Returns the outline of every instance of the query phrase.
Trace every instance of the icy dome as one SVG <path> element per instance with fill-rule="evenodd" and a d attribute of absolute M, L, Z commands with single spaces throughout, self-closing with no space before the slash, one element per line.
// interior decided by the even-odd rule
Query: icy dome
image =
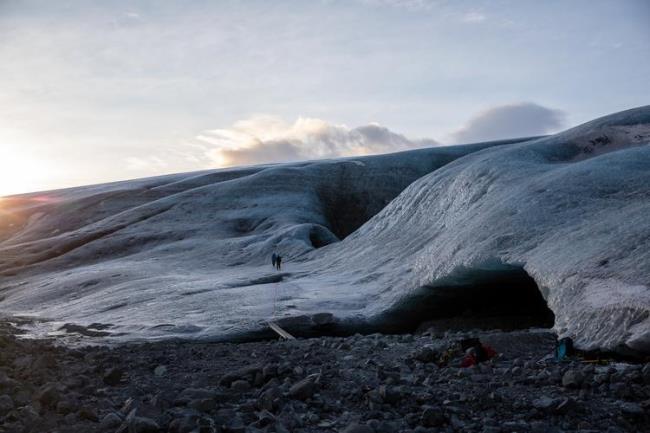
<path fill-rule="evenodd" d="M 450 147 L 437 147 L 386 155 L 209 171 L 12 197 L 0 203 L 0 310 L 7 313 L 40 317 L 48 330 L 66 323 L 111 325 L 109 339 L 163 338 L 176 337 L 210 339 L 244 338 L 264 334 L 266 319 L 278 319 L 291 329 L 368 330 L 399 330 L 415 321 L 442 316 L 474 299 L 498 298 L 502 285 L 515 285 L 531 277 L 554 314 L 557 333 L 573 337 L 580 347 L 650 352 L 650 124 L 650 106 L 610 115 L 553 136 Z M 269 256 L 275 251 L 286 259 L 283 271 L 272 270 Z"/>

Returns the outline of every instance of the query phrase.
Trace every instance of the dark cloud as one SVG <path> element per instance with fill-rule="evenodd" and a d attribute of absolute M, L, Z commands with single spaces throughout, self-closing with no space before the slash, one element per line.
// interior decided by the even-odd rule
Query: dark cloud
<path fill-rule="evenodd" d="M 310 158 L 306 156 L 303 156 L 305 152 L 300 141 L 292 140 L 271 140 L 265 142 L 261 141 L 250 147 L 245 147 L 237 149 L 215 149 L 210 152 L 211 156 L 218 156 L 217 162 L 226 166 L 238 166 L 265 163 L 297 161 Z"/>
<path fill-rule="evenodd" d="M 461 129 L 452 134 L 453 141 L 457 143 L 467 143 L 528 136 L 542 135 L 556 131 L 565 126 L 565 115 L 562 111 L 545 107 L 531 102 L 520 103 L 493 107 L 484 111 L 473 118 Z"/>

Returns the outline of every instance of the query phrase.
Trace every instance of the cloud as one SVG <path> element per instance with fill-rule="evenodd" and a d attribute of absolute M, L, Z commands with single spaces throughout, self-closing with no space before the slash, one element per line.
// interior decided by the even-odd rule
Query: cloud
<path fill-rule="evenodd" d="M 463 143 L 529 136 L 542 135 L 557 131 L 565 125 L 565 113 L 560 110 L 549 108 L 530 102 L 519 103 L 492 107 L 480 113 L 471 119 L 465 126 L 451 134 L 454 143 Z"/>
<path fill-rule="evenodd" d="M 386 6 L 398 8 L 402 8 L 407 10 L 415 12 L 420 11 L 430 10 L 439 3 L 437 0 L 361 0 L 361 3 L 366 4 L 372 6 Z"/>
<path fill-rule="evenodd" d="M 466 13 L 461 17 L 461 21 L 467 23 L 477 23 L 485 21 L 487 18 L 485 14 L 475 11 L 471 11 Z"/>
<path fill-rule="evenodd" d="M 384 127 L 377 124 L 371 124 L 351 129 L 344 125 L 338 125 L 314 118 L 299 118 L 293 123 L 288 123 L 276 116 L 260 115 L 236 122 L 230 128 L 210 130 L 204 132 L 195 138 L 210 147 L 206 153 L 213 163 L 220 167 L 265 163 L 341 157 L 384 153 L 438 145 L 436 141 L 431 139 L 411 140 Z"/>

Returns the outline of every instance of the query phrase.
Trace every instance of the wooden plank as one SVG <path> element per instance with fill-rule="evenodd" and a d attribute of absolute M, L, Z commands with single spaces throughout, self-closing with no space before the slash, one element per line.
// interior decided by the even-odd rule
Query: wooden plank
<path fill-rule="evenodd" d="M 290 334 L 279 326 L 277 323 L 270 321 L 268 323 L 270 328 L 283 338 L 289 340 L 295 340 L 295 337 Z"/>

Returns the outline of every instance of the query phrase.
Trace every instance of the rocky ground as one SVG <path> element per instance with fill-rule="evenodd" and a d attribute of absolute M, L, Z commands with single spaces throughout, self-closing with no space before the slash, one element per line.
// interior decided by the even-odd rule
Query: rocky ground
<path fill-rule="evenodd" d="M 650 363 L 588 363 L 579 357 L 559 364 L 545 356 L 552 352 L 556 338 L 547 331 L 480 332 L 472 334 L 498 351 L 498 357 L 474 367 L 458 368 L 463 353 L 452 351 L 447 365 L 438 366 L 446 351 L 471 334 L 429 335 L 378 335 L 300 339 L 293 341 L 267 341 L 237 344 L 155 343 L 122 345 L 115 347 L 64 348 L 47 341 L 17 339 L 13 328 L 5 323 L 0 326 L 0 432 L 318 432 L 380 433 L 399 432 L 650 432 Z"/>

